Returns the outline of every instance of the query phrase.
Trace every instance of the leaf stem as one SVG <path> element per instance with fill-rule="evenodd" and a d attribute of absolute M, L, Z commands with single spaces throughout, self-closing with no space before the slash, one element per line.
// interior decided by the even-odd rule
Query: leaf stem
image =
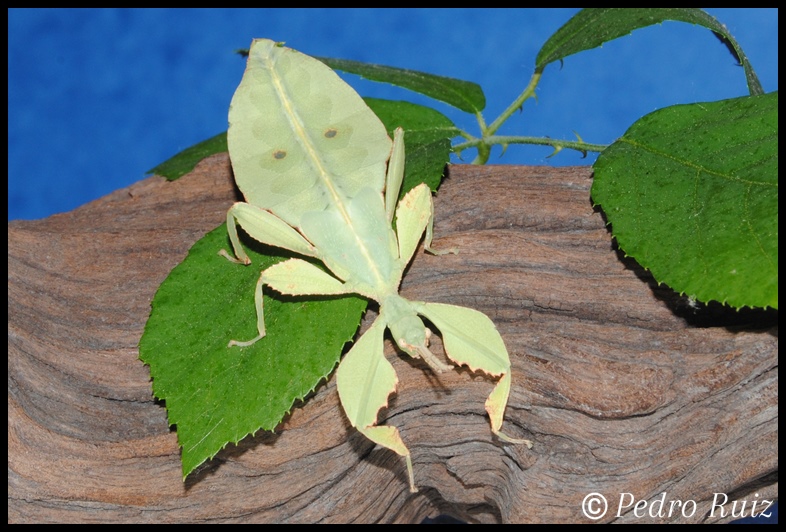
<path fill-rule="evenodd" d="M 478 149 L 478 156 L 472 164 L 484 164 L 488 158 L 488 153 L 482 162 L 478 162 L 481 153 L 481 149 L 485 147 L 485 151 L 490 151 L 491 145 L 499 145 L 506 146 L 510 144 L 520 144 L 543 145 L 551 146 L 555 148 L 555 153 L 564 149 L 571 149 L 582 152 L 601 152 L 606 149 L 609 145 L 596 144 L 592 144 L 581 141 L 574 141 L 554 139 L 546 137 L 514 136 L 502 136 L 492 135 L 484 138 L 474 138 L 453 146 L 453 152 L 459 152 L 468 148 L 474 147 Z"/>

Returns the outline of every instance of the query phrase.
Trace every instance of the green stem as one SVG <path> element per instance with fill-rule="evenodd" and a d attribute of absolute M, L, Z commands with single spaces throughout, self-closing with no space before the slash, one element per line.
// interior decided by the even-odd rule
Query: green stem
<path fill-rule="evenodd" d="M 468 148 L 473 147 L 477 149 L 477 155 L 471 164 L 485 164 L 489 159 L 492 146 L 499 145 L 505 147 L 510 144 L 548 145 L 553 147 L 556 153 L 566 148 L 582 152 L 586 155 L 587 152 L 602 152 L 608 145 L 586 143 L 579 137 L 578 141 L 557 140 L 543 137 L 509 136 L 498 136 L 494 134 L 501 127 L 503 123 L 522 107 L 525 101 L 535 95 L 535 90 L 542 75 L 542 69 L 536 69 L 527 86 L 517 98 L 488 126 L 480 113 L 475 113 L 481 132 L 481 137 L 477 138 L 462 132 L 462 136 L 466 138 L 466 141 L 452 147 L 456 153 Z"/>
<path fill-rule="evenodd" d="M 482 139 L 476 138 L 453 146 L 453 151 L 458 152 L 468 148 L 474 147 L 478 149 L 478 155 L 472 164 L 483 164 L 487 161 L 491 146 L 496 145 L 523 144 L 553 146 L 557 152 L 565 148 L 583 152 L 601 152 L 607 148 L 607 145 L 595 144 L 586 143 L 582 141 L 573 141 L 553 139 L 544 137 L 512 136 L 500 136 L 492 135 Z M 481 149 L 484 149 L 486 157 L 482 162 L 477 162 L 481 154 Z"/>
<path fill-rule="evenodd" d="M 483 137 L 485 138 L 494 134 L 504 122 L 520 108 L 526 100 L 533 96 L 542 74 L 542 71 L 536 70 L 533 74 L 529 83 L 522 93 L 512 102 L 508 108 L 504 111 L 485 129 L 483 129 Z"/>
<path fill-rule="evenodd" d="M 477 147 L 478 153 L 472 164 L 484 164 L 488 161 L 492 144 L 489 140 L 507 119 L 520 109 L 525 101 L 534 95 L 535 88 L 538 84 L 543 70 L 536 70 L 533 74 L 527 86 L 521 94 L 487 127 L 483 118 L 478 112 L 477 116 L 480 127 L 482 140 L 473 146 Z"/>

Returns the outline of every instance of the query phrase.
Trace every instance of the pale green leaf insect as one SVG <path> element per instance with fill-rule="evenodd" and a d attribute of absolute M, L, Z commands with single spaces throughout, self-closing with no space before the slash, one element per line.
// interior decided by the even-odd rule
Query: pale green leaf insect
<path fill-rule="evenodd" d="M 414 358 L 421 358 L 437 373 L 450 368 L 427 349 L 430 332 L 418 316 L 427 317 L 441 332 L 447 355 L 453 362 L 500 378 L 486 403 L 493 432 L 506 441 L 531 445 L 530 441 L 513 439 L 500 432 L 511 383 L 509 356 L 502 339 L 490 319 L 478 311 L 451 305 L 409 301 L 397 295 L 402 275 L 425 231 L 425 248 L 431 250 L 433 215 L 432 193 L 424 183 L 414 188 L 396 205 L 404 171 L 403 129 L 396 129 L 392 145 L 383 124 L 351 87 L 320 61 L 269 40 L 258 39 L 252 43 L 244 76 L 233 98 L 229 113 L 228 146 L 236 182 L 247 202 L 233 205 L 227 215 L 227 227 L 236 258 L 231 260 L 245 264 L 251 263 L 238 238 L 236 223 L 257 241 L 321 260 L 333 276 L 303 260 L 293 258 L 263 270 L 256 287 L 255 296 L 259 336 L 248 341 L 230 341 L 229 346 L 248 346 L 265 337 L 262 290 L 264 285 L 287 295 L 359 294 L 380 303 L 380 316 L 343 358 L 337 371 L 337 387 L 342 405 L 351 424 L 371 440 L 406 457 L 411 492 L 416 490 L 410 455 L 395 426 L 376 426 L 377 414 L 396 387 L 397 376 L 383 353 L 383 333 L 388 327 L 397 346 Z M 395 213 L 397 231 L 391 228 Z"/>

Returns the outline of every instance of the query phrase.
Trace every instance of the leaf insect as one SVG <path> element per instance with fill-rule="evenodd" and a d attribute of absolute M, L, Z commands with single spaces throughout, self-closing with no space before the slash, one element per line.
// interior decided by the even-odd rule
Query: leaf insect
<path fill-rule="evenodd" d="M 397 346 L 412 357 L 422 359 L 438 374 L 450 368 L 428 349 L 430 333 L 419 316 L 427 318 L 440 331 L 449 360 L 500 378 L 485 404 L 493 433 L 507 442 L 532 444 L 528 441 L 511 438 L 500 431 L 511 385 L 511 366 L 504 342 L 490 319 L 476 310 L 452 305 L 405 300 L 397 292 L 404 271 L 425 232 L 425 247 L 430 250 L 433 234 L 433 205 L 431 192 L 425 183 L 413 188 L 397 203 L 404 172 L 404 130 L 397 128 L 392 144 L 384 126 L 359 95 L 322 62 L 270 40 L 258 39 L 252 42 L 244 76 L 230 104 L 228 146 L 236 182 L 246 201 L 235 203 L 227 213 L 228 232 L 236 259 L 222 250 L 222 254 L 236 263 L 251 263 L 238 238 L 238 223 L 254 240 L 320 260 L 330 273 L 302 259 L 292 258 L 263 270 L 255 289 L 258 336 L 246 341 L 231 340 L 228 346 L 248 346 L 264 338 L 263 286 L 294 296 L 358 294 L 379 303 L 380 313 L 369 329 L 357 340 L 338 366 L 336 379 L 341 403 L 350 423 L 368 439 L 405 457 L 411 492 L 417 492 L 410 454 L 396 427 L 377 424 L 377 414 L 396 387 L 398 377 L 383 353 L 383 331 L 389 329 Z"/>

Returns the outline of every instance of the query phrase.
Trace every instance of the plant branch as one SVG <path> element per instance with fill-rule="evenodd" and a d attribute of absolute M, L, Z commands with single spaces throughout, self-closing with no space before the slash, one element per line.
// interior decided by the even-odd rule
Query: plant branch
<path fill-rule="evenodd" d="M 525 101 L 534 95 L 535 89 L 538 84 L 542 74 L 542 70 L 536 70 L 532 76 L 528 85 L 524 90 L 487 128 L 483 129 L 483 134 L 484 138 L 493 135 L 509 117 L 519 109 L 520 109 Z"/>
<path fill-rule="evenodd" d="M 479 151 L 484 146 L 488 152 L 492 145 L 499 145 L 506 146 L 510 144 L 520 144 L 543 145 L 551 146 L 555 148 L 555 153 L 564 149 L 571 149 L 582 152 L 601 152 L 606 149 L 609 145 L 596 144 L 592 144 L 581 141 L 574 141 L 554 139 L 546 137 L 514 136 L 502 136 L 492 135 L 485 138 L 476 138 L 453 146 L 453 152 L 460 152 L 467 148 L 476 147 Z M 484 164 L 488 158 L 488 153 L 483 161 L 479 162 L 480 154 L 472 164 Z"/>

